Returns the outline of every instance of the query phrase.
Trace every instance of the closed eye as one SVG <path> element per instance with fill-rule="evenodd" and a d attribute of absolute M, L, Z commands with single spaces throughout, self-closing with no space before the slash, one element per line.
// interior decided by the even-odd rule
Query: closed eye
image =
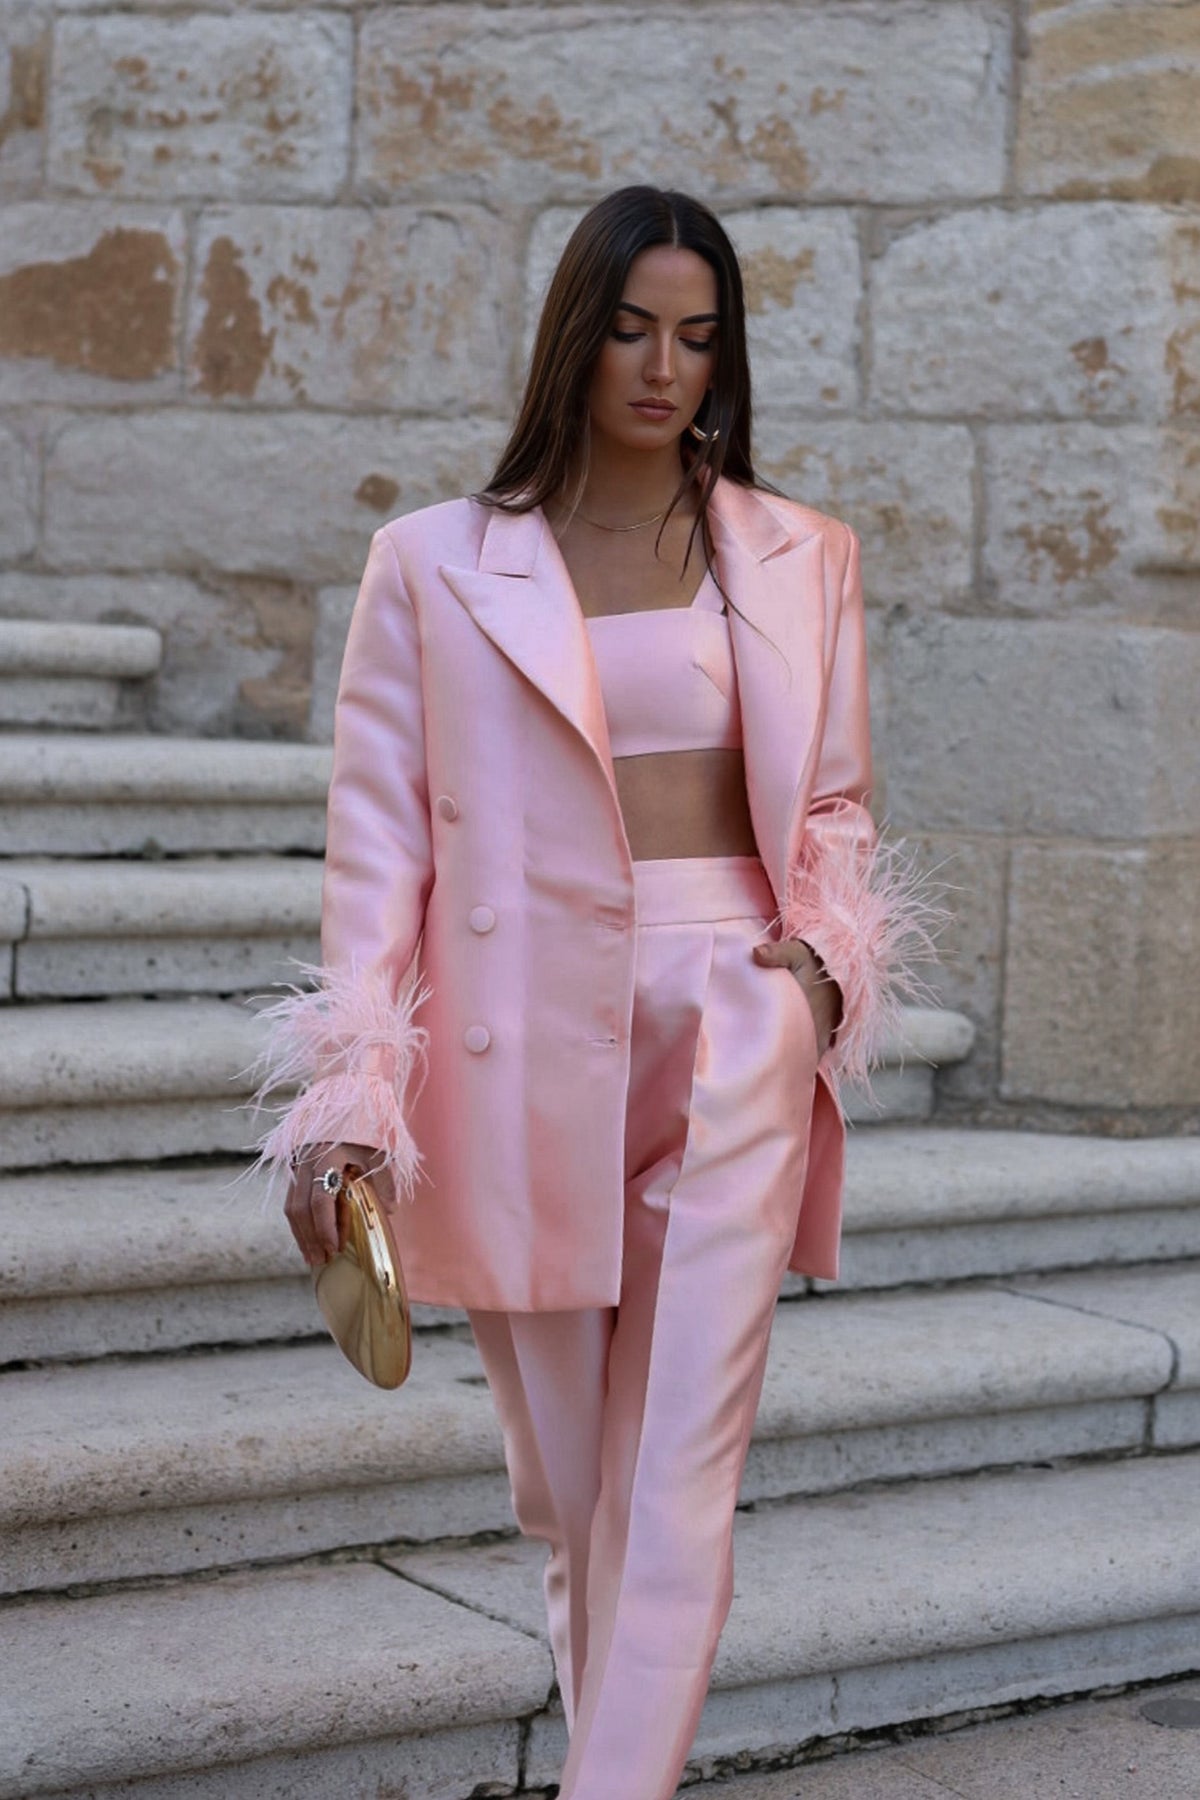
<path fill-rule="evenodd" d="M 686 339 L 680 340 L 685 346 L 697 352 L 705 352 L 712 348 L 713 340 L 698 341 Z M 614 330 L 612 335 L 621 343 L 632 343 L 645 335 L 639 332 L 626 332 L 618 330 Z"/>

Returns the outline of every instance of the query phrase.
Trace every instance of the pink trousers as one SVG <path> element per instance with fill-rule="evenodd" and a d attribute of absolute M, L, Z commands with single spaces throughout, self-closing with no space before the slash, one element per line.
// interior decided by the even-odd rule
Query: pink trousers
<path fill-rule="evenodd" d="M 470 1312 L 470 1320 L 501 1421 L 515 1515 L 522 1532 L 548 1545 L 545 1586 L 549 1631 L 570 1739 L 560 1800 L 670 1800 L 692 1744 L 732 1594 L 732 1520 L 763 1378 L 775 1304 L 794 1236 L 804 1178 L 817 1045 L 806 993 L 789 970 L 756 964 L 752 953 L 776 907 L 758 858 L 726 857 L 635 862 L 637 945 L 626 1141 L 622 1287 L 617 1308 L 538 1313 Z"/>

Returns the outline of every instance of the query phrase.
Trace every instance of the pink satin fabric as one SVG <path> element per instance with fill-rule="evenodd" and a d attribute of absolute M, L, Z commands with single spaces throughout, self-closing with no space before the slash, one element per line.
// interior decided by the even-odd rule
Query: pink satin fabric
<path fill-rule="evenodd" d="M 588 617 L 586 623 L 601 689 L 612 757 L 689 749 L 742 747 L 741 715 L 729 622 L 722 609 L 724 603 L 711 574 L 707 573 L 688 607 L 661 607 Z"/>
<path fill-rule="evenodd" d="M 619 1307 L 536 1313 L 469 1313 L 504 1433 L 515 1514 L 522 1531 L 549 1545 L 545 1585 L 549 1629 L 570 1736 L 560 1800 L 670 1800 L 694 1737 L 732 1590 L 732 1518 L 761 1388 L 776 1298 L 793 1242 L 804 1183 L 817 1055 L 814 1023 L 804 990 L 788 969 L 759 966 L 751 955 L 776 910 L 770 884 L 758 858 L 735 857 L 635 863 L 636 977 L 626 1128 L 622 1278 Z"/>
<path fill-rule="evenodd" d="M 520 1312 L 616 1305 L 620 1296 L 625 1122 L 635 955 L 634 894 L 597 659 L 563 555 L 541 507 L 513 514 L 465 498 L 418 509 L 376 530 L 356 601 L 339 683 L 322 914 L 322 963 L 314 982 L 275 1007 L 259 1098 L 289 1095 L 262 1146 L 262 1159 L 285 1177 L 291 1152 L 310 1141 L 378 1142 L 405 1202 L 396 1217 L 411 1298 L 435 1304 Z M 871 783 L 865 618 L 856 534 L 842 521 L 720 476 L 709 501 L 716 569 L 730 603 L 726 628 L 739 700 L 747 803 L 784 937 L 807 939 L 843 992 L 844 1018 L 817 1074 L 807 1171 L 790 1268 L 829 1280 L 838 1278 L 846 1130 L 835 1089 L 868 1071 L 891 1038 L 895 991 L 918 995 L 905 966 L 927 941 L 917 890 L 891 852 L 882 852 L 867 804 Z M 718 665 L 694 675 L 720 701 Z"/>

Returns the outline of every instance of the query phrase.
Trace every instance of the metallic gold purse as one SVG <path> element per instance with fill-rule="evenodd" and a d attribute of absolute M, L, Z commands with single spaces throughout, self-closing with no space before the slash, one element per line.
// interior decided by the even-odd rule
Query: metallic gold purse
<path fill-rule="evenodd" d="M 411 1317 L 398 1250 L 389 1219 L 369 1178 L 357 1164 L 347 1163 L 342 1170 L 328 1169 L 320 1184 L 335 1198 L 339 1248 L 334 1257 L 313 1272 L 316 1299 L 331 1334 L 345 1356 L 364 1377 L 381 1388 L 392 1389 L 404 1383 L 411 1366 Z"/>

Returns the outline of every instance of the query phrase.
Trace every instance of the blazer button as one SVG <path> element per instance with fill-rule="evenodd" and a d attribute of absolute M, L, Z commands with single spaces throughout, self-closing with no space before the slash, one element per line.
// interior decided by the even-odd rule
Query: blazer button
<path fill-rule="evenodd" d="M 489 933 L 494 927 L 496 922 L 496 916 L 493 909 L 485 905 L 479 905 L 471 909 L 468 920 L 471 930 L 479 934 Z"/>
<path fill-rule="evenodd" d="M 464 1034 L 464 1043 L 467 1050 L 477 1054 L 484 1052 L 490 1044 L 490 1034 L 487 1028 L 480 1024 L 473 1024 L 467 1028 Z"/>
<path fill-rule="evenodd" d="M 437 797 L 436 802 L 436 809 L 441 818 L 448 821 L 453 821 L 459 817 L 459 809 L 457 803 L 450 795 L 444 794 Z"/>

